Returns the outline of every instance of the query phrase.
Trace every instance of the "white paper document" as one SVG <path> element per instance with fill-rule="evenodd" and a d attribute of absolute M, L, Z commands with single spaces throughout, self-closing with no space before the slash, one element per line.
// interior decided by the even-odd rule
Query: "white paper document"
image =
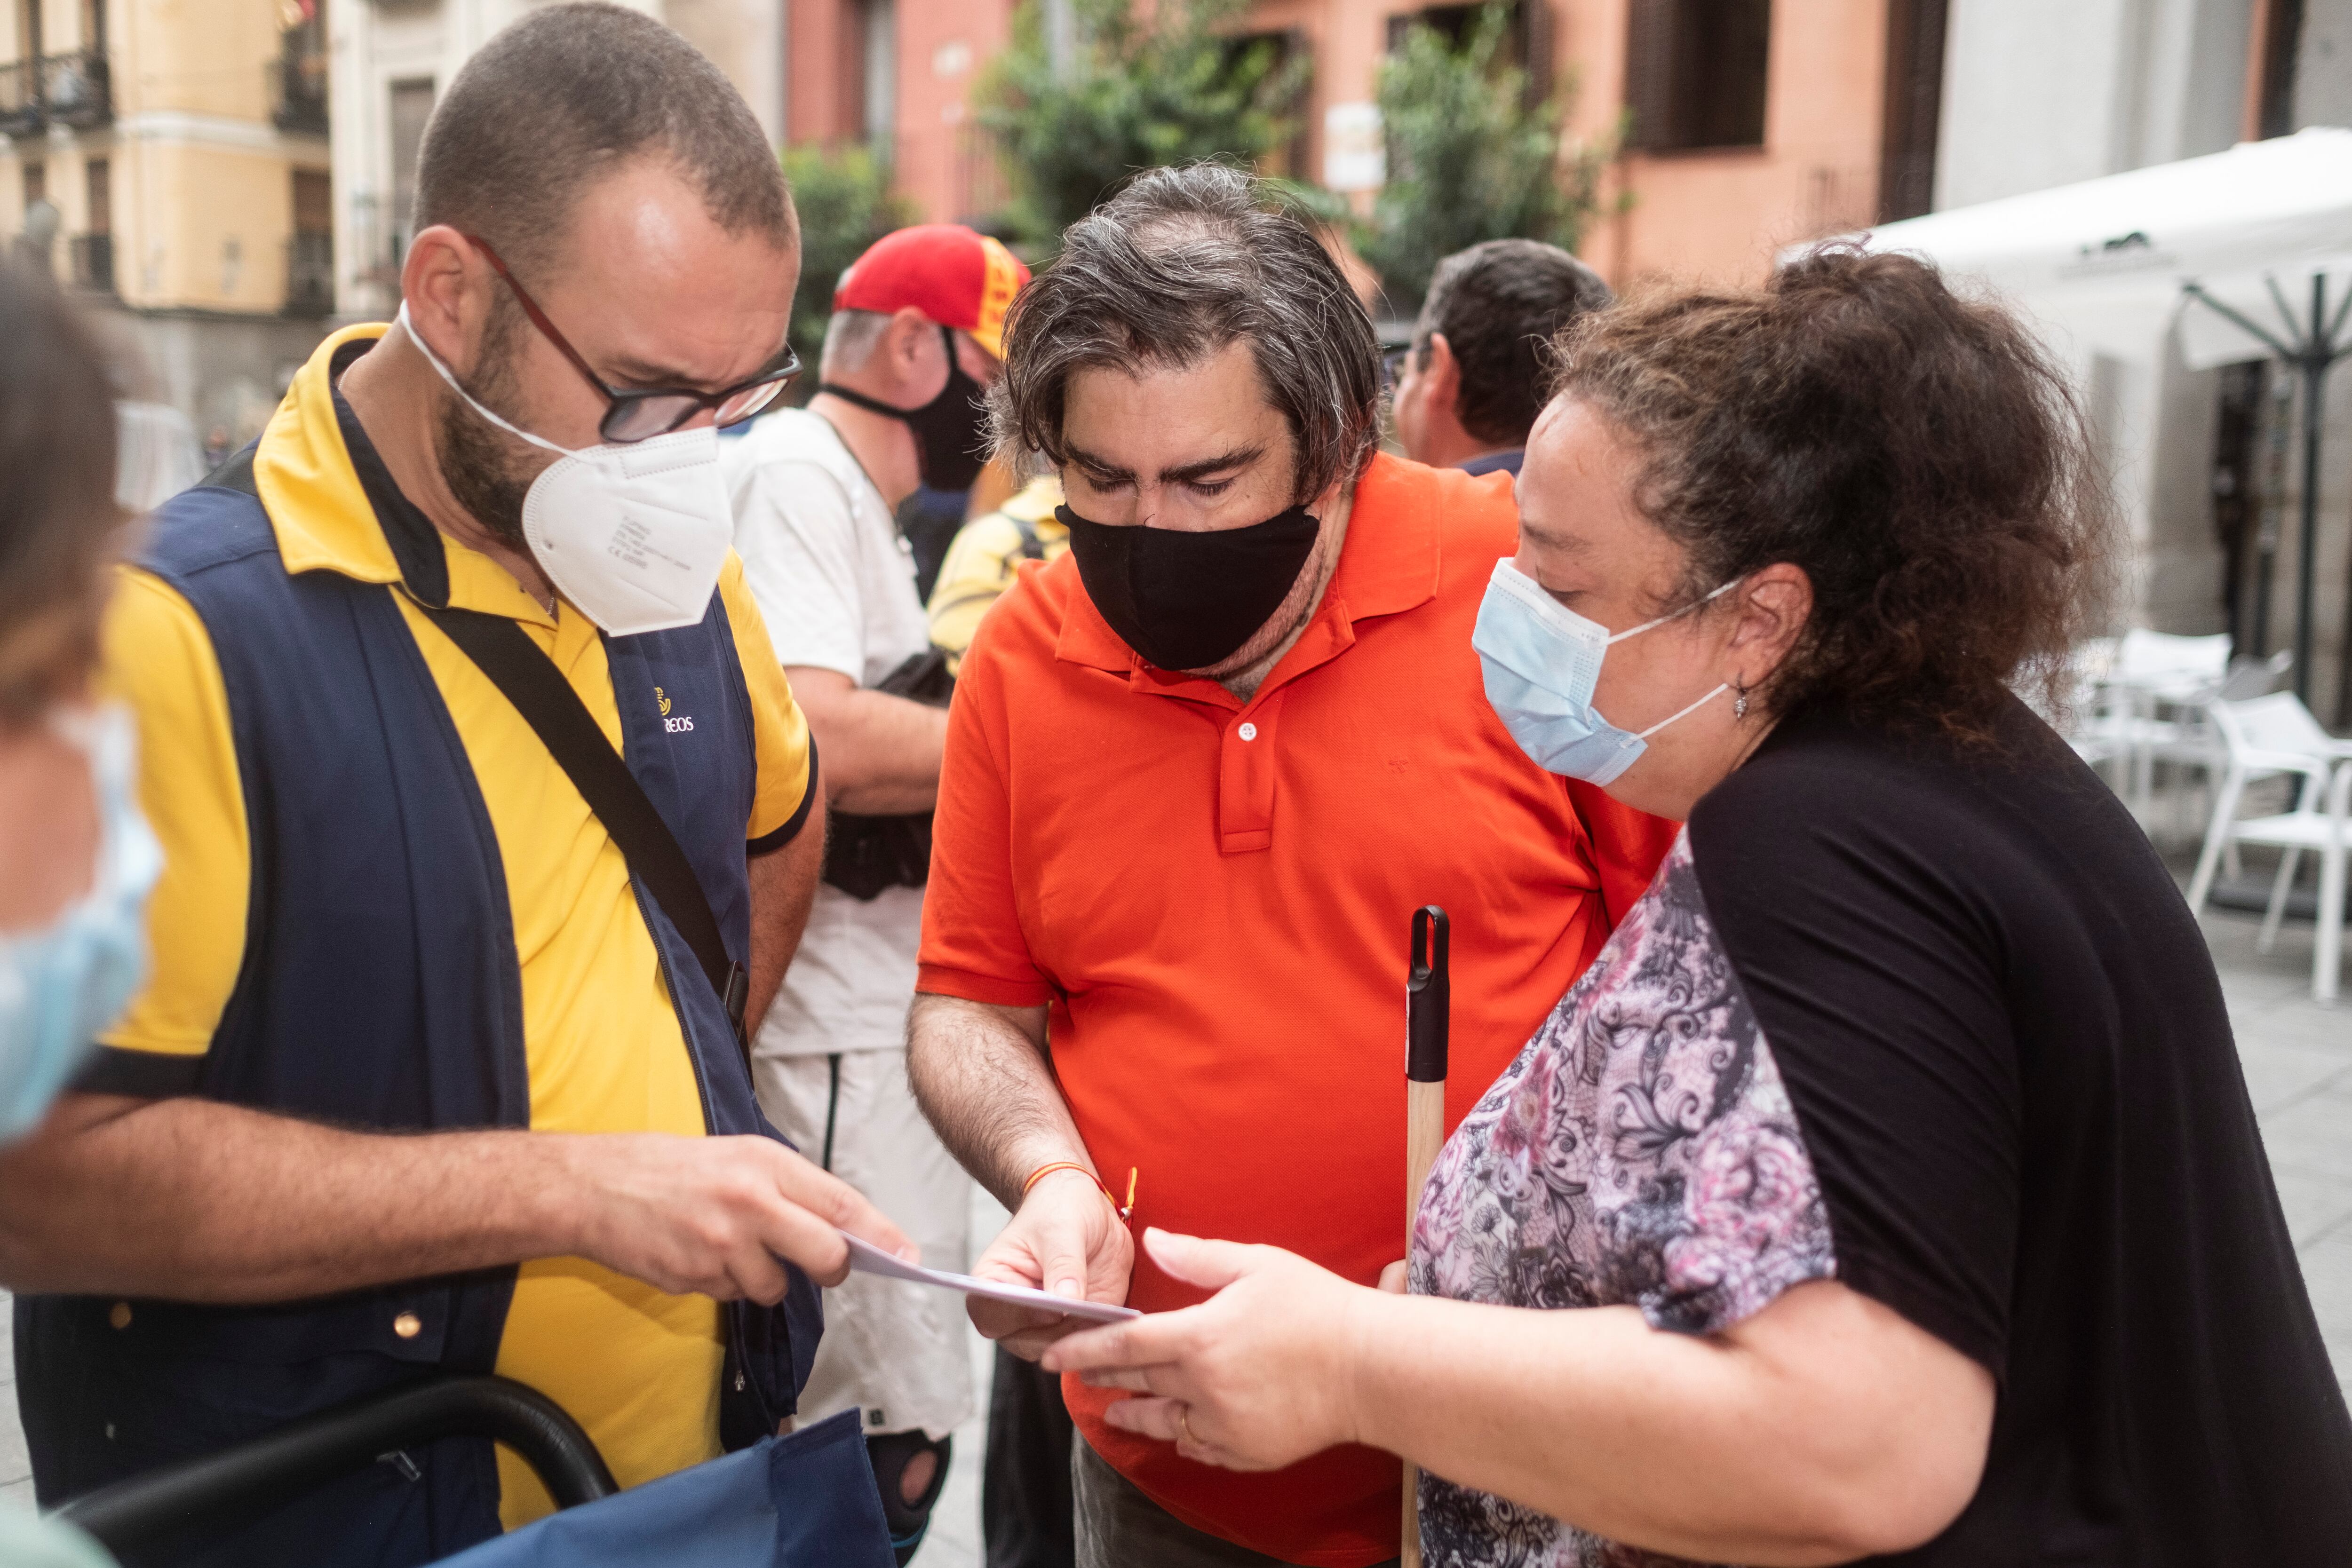
<path fill-rule="evenodd" d="M 1103 1302 L 1073 1300 L 1027 1287 L 1002 1283 L 961 1274 L 927 1269 L 906 1261 L 845 1231 L 841 1233 L 848 1245 L 850 1267 L 854 1270 L 957 1291 L 968 1295 L 1100 1322 L 1122 1321 L 1142 1315 L 1134 1309 Z"/>

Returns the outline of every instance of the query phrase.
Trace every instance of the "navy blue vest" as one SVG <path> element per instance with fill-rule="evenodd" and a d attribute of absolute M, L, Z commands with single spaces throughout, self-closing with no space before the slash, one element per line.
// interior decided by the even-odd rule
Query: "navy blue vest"
<path fill-rule="evenodd" d="M 182 592 L 204 621 L 220 661 L 250 828 L 252 892 L 243 970 L 190 1090 L 205 1097 L 352 1127 L 407 1131 L 528 1126 L 530 1112 L 519 971 L 499 844 L 460 737 L 390 589 L 321 570 L 289 576 L 262 503 L 245 490 L 207 483 L 158 511 L 141 565 Z M 19 1298 L 16 1321 L 20 1402 L 44 1506 L 151 1467 L 213 1451 L 331 1406 L 436 1374 L 492 1371 L 515 1280 L 511 1267 L 279 1306 L 228 1309 L 139 1300 L 125 1316 L 106 1298 Z M 746 957 L 750 933 L 745 837 L 756 784 L 752 711 L 720 596 L 698 626 L 606 642 L 628 766 L 688 854 L 734 958 Z M 174 1550 L 172 1563 L 398 1567 L 436 1559 L 499 1531 L 498 1483 L 490 1443 L 461 1437 L 394 1457 L 252 1525 Z M 780 1308 L 736 1302 L 725 1308 L 720 1437 L 733 1449 L 774 1431 L 805 1382 L 822 1324 L 816 1289 L 796 1270 Z M 724 1009 L 685 941 L 641 883 L 635 883 L 697 1075 L 709 1133 L 777 1134 L 761 1113 Z M 347 444 L 413 592 L 429 603 L 446 603 L 446 559 L 428 521 L 398 494 L 347 410 L 340 406 Z M 675 736 L 665 726 L 656 687 L 694 726 Z"/>

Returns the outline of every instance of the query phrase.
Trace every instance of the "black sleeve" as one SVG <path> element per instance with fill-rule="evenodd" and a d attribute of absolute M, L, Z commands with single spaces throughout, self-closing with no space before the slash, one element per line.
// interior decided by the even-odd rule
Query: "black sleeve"
<path fill-rule="evenodd" d="M 1827 1205 L 1839 1280 L 1891 1307 L 2000 1376 L 2020 1222 L 2021 1094 L 1996 912 L 1987 907 L 1977 831 L 1953 802 L 1891 768 L 1882 777 L 1851 756 L 1762 754 L 1700 803 L 1690 822 L 1693 860 L 1706 904 L 1784 1081 Z"/>
<path fill-rule="evenodd" d="M 815 737 L 812 733 L 807 738 L 807 765 L 803 798 L 788 820 L 770 833 L 747 841 L 747 858 L 757 858 L 782 849 L 797 838 L 806 824 L 822 786 Z"/>
<path fill-rule="evenodd" d="M 173 1097 L 194 1093 L 205 1059 L 203 1054 L 176 1055 L 98 1045 L 72 1078 L 68 1088 L 77 1092 L 125 1095 L 142 1098 Z"/>

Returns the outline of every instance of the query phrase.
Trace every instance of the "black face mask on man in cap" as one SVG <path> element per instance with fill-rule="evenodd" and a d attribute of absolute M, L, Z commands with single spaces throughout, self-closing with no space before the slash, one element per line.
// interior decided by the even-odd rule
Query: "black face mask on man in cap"
<path fill-rule="evenodd" d="M 1319 532 L 1318 519 L 1295 506 L 1258 524 L 1219 531 L 1187 531 L 1137 525 L 1111 527 L 1084 519 L 1064 506 L 1055 514 L 1069 531 L 1069 546 L 1087 592 L 1106 622 L 1145 661 L 1165 671 L 1196 671 L 1214 666 L 1236 653 L 1281 606 L 1312 553 Z"/>
<path fill-rule="evenodd" d="M 901 409 L 830 382 L 821 382 L 817 390 L 870 412 L 904 422 L 917 443 L 919 476 L 923 485 L 934 490 L 959 492 L 970 489 L 985 463 L 985 411 L 982 404 L 983 387 L 961 368 L 952 329 L 940 328 L 950 370 L 946 385 L 936 398 L 916 409 Z"/>

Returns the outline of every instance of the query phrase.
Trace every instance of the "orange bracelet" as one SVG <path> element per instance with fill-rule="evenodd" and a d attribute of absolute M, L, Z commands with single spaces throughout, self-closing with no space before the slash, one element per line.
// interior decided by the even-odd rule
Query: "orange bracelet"
<path fill-rule="evenodd" d="M 1024 1200 L 1035 1185 L 1047 1175 L 1065 1170 L 1075 1171 L 1086 1176 L 1095 1184 L 1123 1221 L 1132 1215 L 1139 1170 L 1131 1166 L 1127 1204 L 1122 1207 L 1117 1197 L 1097 1174 L 1078 1162 L 1058 1161 L 1042 1166 L 1031 1173 L 1024 1181 L 1021 1196 Z"/>

